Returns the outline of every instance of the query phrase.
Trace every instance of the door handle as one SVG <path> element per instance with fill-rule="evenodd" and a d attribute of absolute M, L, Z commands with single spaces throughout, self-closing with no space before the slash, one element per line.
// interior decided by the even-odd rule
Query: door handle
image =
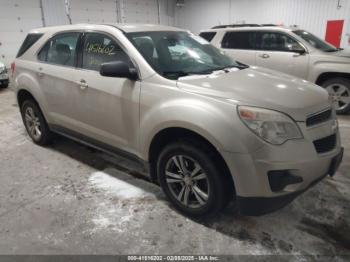
<path fill-rule="evenodd" d="M 87 82 L 83 79 L 81 79 L 77 84 L 79 85 L 81 90 L 86 90 L 84 89 L 88 88 L 88 86 Z"/>
<path fill-rule="evenodd" d="M 38 72 L 36 72 L 37 76 L 39 77 L 43 77 L 44 75 L 45 74 L 41 71 L 44 70 L 40 67 Z"/>
<path fill-rule="evenodd" d="M 270 55 L 266 54 L 262 54 L 260 55 L 258 56 L 265 59 L 270 58 Z"/>

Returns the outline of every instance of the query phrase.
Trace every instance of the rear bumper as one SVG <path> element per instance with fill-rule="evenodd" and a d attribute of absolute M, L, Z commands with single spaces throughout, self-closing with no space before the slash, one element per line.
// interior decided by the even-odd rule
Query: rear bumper
<path fill-rule="evenodd" d="M 343 148 L 341 148 L 340 152 L 335 156 L 331 162 L 328 172 L 322 176 L 312 181 L 307 187 L 302 190 L 291 193 L 284 195 L 273 197 L 243 197 L 237 196 L 236 200 L 238 208 L 240 214 L 248 216 L 257 216 L 266 214 L 277 210 L 287 205 L 294 200 L 297 196 L 301 194 L 322 180 L 328 175 L 333 176 L 339 167 L 343 157 Z"/>

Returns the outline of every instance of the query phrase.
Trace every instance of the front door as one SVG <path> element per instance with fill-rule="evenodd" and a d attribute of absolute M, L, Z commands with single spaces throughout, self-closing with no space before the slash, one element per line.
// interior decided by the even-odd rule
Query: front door
<path fill-rule="evenodd" d="M 101 76 L 99 72 L 102 63 L 114 61 L 122 61 L 133 67 L 133 65 L 127 54 L 123 50 L 114 38 L 108 35 L 101 33 L 89 32 L 84 35 L 79 68 L 77 71 L 75 79 L 79 92 L 79 107 L 81 130 L 80 132 L 87 136 L 104 143 L 128 151 L 136 150 L 139 124 L 139 109 L 140 81 L 134 81 L 126 78 L 108 77 Z"/>
<path fill-rule="evenodd" d="M 257 47 L 256 58 L 256 66 L 264 67 L 299 77 L 306 80 L 308 74 L 308 70 L 309 56 L 303 46 L 294 39 L 284 33 L 263 31 L 256 34 L 256 43 Z M 306 53 L 300 53 L 302 49 Z M 299 53 L 294 51 L 296 50 L 300 51 Z"/>
<path fill-rule="evenodd" d="M 334 21 L 329 21 L 327 22 L 326 35 L 325 40 L 329 43 L 333 45 L 338 48 L 340 47 L 342 34 L 344 22 L 344 20 L 332 20 Z"/>

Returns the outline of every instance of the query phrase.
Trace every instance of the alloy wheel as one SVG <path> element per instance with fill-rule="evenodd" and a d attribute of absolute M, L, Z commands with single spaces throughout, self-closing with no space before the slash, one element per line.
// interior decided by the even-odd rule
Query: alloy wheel
<path fill-rule="evenodd" d="M 210 190 L 208 178 L 206 174 L 202 168 L 199 163 L 190 157 L 183 155 L 175 155 L 168 160 L 166 165 L 165 174 L 166 178 L 166 182 L 173 197 L 184 206 L 188 208 L 200 208 L 206 205 L 209 198 Z"/>
<path fill-rule="evenodd" d="M 345 85 L 341 84 L 332 84 L 328 86 L 327 85 L 326 89 L 332 98 L 335 105 L 335 109 L 337 110 L 341 110 L 347 107 L 350 103 L 350 92 L 348 88 Z"/>
<path fill-rule="evenodd" d="M 39 117 L 36 115 L 32 107 L 27 107 L 25 111 L 25 120 L 26 126 L 29 132 L 33 139 L 38 140 L 40 139 L 42 134 Z"/>

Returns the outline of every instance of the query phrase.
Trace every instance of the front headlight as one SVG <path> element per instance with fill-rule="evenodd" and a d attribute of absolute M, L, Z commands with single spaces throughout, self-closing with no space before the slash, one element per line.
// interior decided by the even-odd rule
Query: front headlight
<path fill-rule="evenodd" d="M 299 139 L 303 138 L 300 130 L 294 120 L 293 120 L 288 116 L 282 113 L 275 111 L 256 107 L 242 106 L 238 106 L 238 112 L 239 116 L 243 123 L 258 136 L 267 142 L 276 145 L 280 145 L 288 140 L 295 139 Z"/>

